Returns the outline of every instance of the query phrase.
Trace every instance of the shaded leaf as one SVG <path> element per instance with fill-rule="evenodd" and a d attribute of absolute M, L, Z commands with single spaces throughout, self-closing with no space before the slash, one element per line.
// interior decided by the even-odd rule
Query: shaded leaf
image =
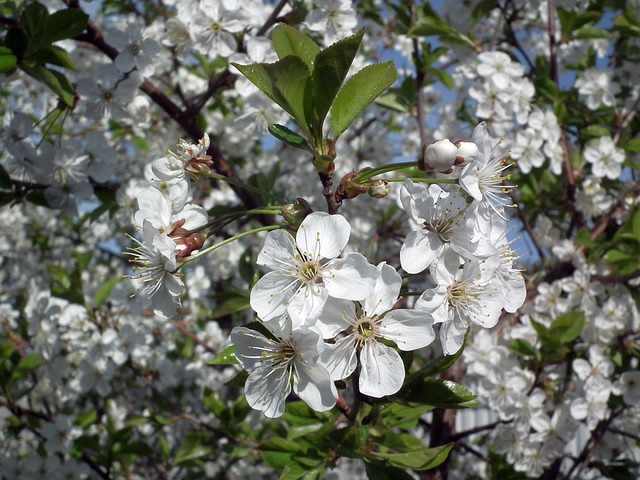
<path fill-rule="evenodd" d="M 0 73 L 7 73 L 14 69 L 17 63 L 17 57 L 14 55 L 12 50 L 4 46 L 0 46 Z"/>
<path fill-rule="evenodd" d="M 348 73 L 362 40 L 364 29 L 362 29 L 355 34 L 339 41 L 324 49 L 317 55 L 312 75 L 313 95 L 313 117 L 316 131 L 322 128 L 323 122 L 336 96 Z"/>
<path fill-rule="evenodd" d="M 288 128 L 282 125 L 276 124 L 272 124 L 268 126 L 268 130 L 273 136 L 287 144 L 294 147 L 306 150 L 312 153 L 312 150 L 305 138 L 299 135 Z"/>
<path fill-rule="evenodd" d="M 45 33 L 45 40 L 49 43 L 53 43 L 57 41 L 74 37 L 83 33 L 87 26 L 89 18 L 87 14 L 76 8 L 68 8 L 68 9 L 56 11 L 49 16 L 46 22 Z"/>

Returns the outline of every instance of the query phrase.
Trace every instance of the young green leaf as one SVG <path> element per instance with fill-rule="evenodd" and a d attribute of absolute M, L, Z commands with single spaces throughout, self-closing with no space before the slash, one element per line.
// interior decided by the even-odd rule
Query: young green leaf
<path fill-rule="evenodd" d="M 17 62 L 17 57 L 14 55 L 12 50 L 4 46 L 0 46 L 0 73 L 7 73 L 11 71 L 16 66 Z"/>
<path fill-rule="evenodd" d="M 355 34 L 333 44 L 319 53 L 316 58 L 312 75 L 313 95 L 313 118 L 316 128 L 320 129 L 329 110 L 349 70 L 361 43 L 364 33 L 364 28 Z"/>
<path fill-rule="evenodd" d="M 385 90 L 397 80 L 398 76 L 393 61 L 368 66 L 358 72 L 346 82 L 337 95 L 331 109 L 331 124 L 336 140 L 349 127 L 358 115 L 368 106 Z"/>
<path fill-rule="evenodd" d="M 209 365 L 227 365 L 240 364 L 235 354 L 236 349 L 236 345 L 231 345 L 222 352 L 212 360 L 207 363 Z"/>
<path fill-rule="evenodd" d="M 300 58 L 307 66 L 310 72 L 314 70 L 314 62 L 316 57 L 320 51 L 320 47 L 310 38 L 303 34 L 293 27 L 286 24 L 279 24 L 273 29 L 272 40 L 273 44 L 279 59 L 281 59 L 289 55 L 294 55 Z"/>
<path fill-rule="evenodd" d="M 310 133 L 306 113 L 309 109 L 307 104 L 310 100 L 307 94 L 310 77 L 310 72 L 306 64 L 298 57 L 294 55 L 289 55 L 274 63 L 270 64 L 265 63 L 248 65 L 241 65 L 232 63 L 242 74 L 271 99 L 291 115 L 306 133 Z"/>
<path fill-rule="evenodd" d="M 282 125 L 276 124 L 272 124 L 268 126 L 268 131 L 275 137 L 281 141 L 293 147 L 303 149 L 312 152 L 312 151 L 306 139 L 294 132 L 288 128 Z"/>

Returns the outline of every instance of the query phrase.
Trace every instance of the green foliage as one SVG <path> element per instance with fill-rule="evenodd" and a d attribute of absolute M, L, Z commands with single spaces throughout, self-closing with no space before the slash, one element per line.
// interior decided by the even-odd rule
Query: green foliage
<path fill-rule="evenodd" d="M 208 362 L 208 365 L 227 365 L 240 364 L 235 354 L 237 347 L 236 345 L 231 345 L 222 352 L 212 360 Z"/>
<path fill-rule="evenodd" d="M 569 345 L 578 338 L 585 324 L 585 318 L 584 313 L 577 311 L 571 311 L 556 318 L 548 328 L 538 322 L 531 320 L 532 325 L 536 332 L 540 343 L 539 350 L 539 358 L 542 365 L 556 362 L 566 359 L 571 352 Z"/>
<path fill-rule="evenodd" d="M 75 89 L 66 76 L 60 71 L 47 67 L 47 64 L 75 71 L 75 65 L 68 54 L 61 48 L 52 44 L 61 40 L 75 37 L 85 31 L 89 16 L 77 8 L 71 8 L 60 10 L 50 14 L 45 6 L 36 1 L 30 3 L 23 9 L 16 25 L 10 28 L 5 37 L 5 46 L 0 48 L 0 73 L 8 72 L 17 67 L 37 80 L 41 81 L 57 94 L 62 103 L 69 108 L 74 106 Z"/>
<path fill-rule="evenodd" d="M 248 65 L 233 64 L 240 72 L 291 116 L 305 135 L 306 139 L 285 127 L 277 125 L 270 126 L 269 131 L 277 138 L 294 147 L 310 150 L 314 156 L 314 163 L 319 172 L 331 173 L 335 153 L 334 143 L 362 112 L 368 106 L 387 88 L 397 80 L 397 73 L 392 62 L 370 65 L 344 82 L 362 41 L 364 29 L 322 50 L 311 38 L 286 25 L 278 25 L 274 30 L 272 41 L 279 60 L 273 64 L 259 63 Z M 323 131 L 324 119 L 331 110 L 332 140 Z"/>

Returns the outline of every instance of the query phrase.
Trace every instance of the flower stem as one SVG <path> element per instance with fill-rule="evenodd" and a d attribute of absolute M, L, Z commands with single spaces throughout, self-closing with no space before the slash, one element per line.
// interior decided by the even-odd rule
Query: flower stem
<path fill-rule="evenodd" d="M 269 231 L 279 229 L 283 227 L 280 225 L 271 225 L 269 226 L 259 227 L 236 235 L 229 238 L 219 243 L 213 245 L 191 256 L 186 258 L 182 261 L 180 266 L 182 266 L 193 261 L 198 258 L 234 241 L 263 231 Z"/>
<path fill-rule="evenodd" d="M 212 179 L 225 182 L 236 187 L 244 189 L 250 191 L 259 195 L 265 195 L 278 202 L 282 204 L 287 203 L 285 200 L 270 193 L 260 189 L 241 182 L 236 181 L 226 176 L 212 172 L 208 172 L 210 173 L 202 174 Z"/>
<path fill-rule="evenodd" d="M 439 178 L 423 178 L 419 177 L 417 178 L 411 177 L 407 178 L 401 177 L 384 178 L 384 180 L 388 182 L 403 182 L 409 179 L 413 181 L 418 183 L 441 184 L 459 184 L 459 179 Z"/>
<path fill-rule="evenodd" d="M 364 171 L 358 174 L 354 180 L 358 183 L 362 183 L 370 179 L 375 176 L 385 173 L 400 170 L 407 168 L 417 167 L 417 161 L 412 161 L 410 162 L 400 162 L 372 168 L 372 169 Z"/>

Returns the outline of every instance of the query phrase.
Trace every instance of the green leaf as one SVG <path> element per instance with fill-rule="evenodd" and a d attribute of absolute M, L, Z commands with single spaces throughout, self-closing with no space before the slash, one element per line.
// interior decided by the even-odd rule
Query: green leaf
<path fill-rule="evenodd" d="M 331 109 L 331 124 L 336 139 L 347 129 L 360 113 L 376 99 L 380 94 L 397 80 L 398 75 L 393 62 L 389 61 L 384 63 L 370 65 L 361 70 L 348 80 L 337 95 Z"/>
<path fill-rule="evenodd" d="M 102 285 L 97 291 L 95 297 L 95 307 L 102 305 L 108 297 L 111 292 L 116 285 L 121 282 L 122 279 L 119 276 L 114 278 L 110 279 Z"/>
<path fill-rule="evenodd" d="M 602 125 L 592 124 L 582 130 L 582 133 L 586 136 L 592 137 L 596 137 L 611 136 L 611 134 L 608 128 Z"/>
<path fill-rule="evenodd" d="M 312 152 L 312 150 L 305 138 L 299 135 L 288 128 L 282 125 L 276 124 L 272 124 L 268 126 L 268 131 L 275 137 L 281 141 L 293 147 L 303 149 Z"/>
<path fill-rule="evenodd" d="M 496 7 L 500 3 L 495 0 L 482 0 L 476 4 L 472 11 L 471 16 L 471 26 L 475 26 L 481 19 L 485 18 L 489 11 Z"/>
<path fill-rule="evenodd" d="M 390 465 L 387 463 L 365 460 L 365 471 L 369 480 L 413 480 L 414 477 L 410 475 L 403 469 Z"/>
<path fill-rule="evenodd" d="M 33 371 L 46 363 L 43 357 L 36 353 L 32 353 L 20 359 L 20 361 L 12 372 L 11 379 L 15 381 L 25 377 Z"/>
<path fill-rule="evenodd" d="M 283 469 L 290 463 L 294 457 L 294 454 L 302 452 L 301 446 L 297 443 L 278 437 L 274 437 L 269 439 L 260 446 L 260 453 L 264 461 L 273 468 L 278 469 Z"/>
<path fill-rule="evenodd" d="M 96 423 L 98 418 L 96 410 L 90 410 L 81 413 L 77 416 L 73 424 L 83 429 L 84 429 Z"/>
<path fill-rule="evenodd" d="M 32 67 L 28 67 L 25 65 L 21 65 L 22 70 L 36 79 L 41 81 L 57 94 L 62 102 L 66 104 L 68 107 L 72 107 L 74 103 L 75 93 L 74 88 L 66 77 L 61 73 L 55 70 L 50 69 L 40 65 L 35 65 Z"/>
<path fill-rule="evenodd" d="M 410 468 L 414 470 L 428 470 L 436 467 L 445 461 L 454 444 L 449 444 L 432 448 L 426 448 L 414 451 L 402 453 L 375 453 L 375 456 L 388 460 L 393 465 L 403 468 Z"/>
<path fill-rule="evenodd" d="M 452 76 L 447 72 L 438 68 L 432 67 L 428 67 L 427 70 L 444 85 L 447 89 L 451 90 L 455 87 L 455 83 Z"/>
<path fill-rule="evenodd" d="M 623 144 L 623 148 L 628 151 L 635 153 L 640 153 L 640 137 L 636 137 L 629 140 Z"/>
<path fill-rule="evenodd" d="M 13 188 L 13 184 L 11 180 L 10 176 L 2 165 L 0 165 L 0 188 L 9 190 Z"/>
<path fill-rule="evenodd" d="M 7 73 L 14 69 L 17 63 L 17 57 L 14 55 L 12 50 L 4 46 L 0 46 L 0 73 Z"/>
<path fill-rule="evenodd" d="M 45 39 L 47 43 L 53 43 L 57 41 L 74 37 L 83 33 L 87 26 L 89 18 L 87 14 L 76 8 L 68 8 L 68 9 L 56 11 L 49 16 L 46 22 L 45 33 Z"/>
<path fill-rule="evenodd" d="M 359 48 L 364 34 L 364 28 L 355 34 L 339 41 L 324 49 L 317 55 L 312 75 L 313 97 L 313 119 L 316 131 L 321 130 L 323 122 L 347 75 Z"/>
<path fill-rule="evenodd" d="M 524 339 L 514 339 L 509 345 L 511 349 L 516 353 L 522 356 L 534 356 L 536 352 L 535 349 L 528 340 Z"/>
<path fill-rule="evenodd" d="M 274 63 L 270 64 L 262 63 L 263 64 L 241 65 L 232 63 L 240 72 L 270 98 L 294 118 L 307 135 L 310 135 L 309 124 L 306 114 L 308 110 L 307 103 L 310 99 L 306 96 L 311 74 L 305 63 L 297 56 L 289 55 Z"/>
<path fill-rule="evenodd" d="M 221 303 L 214 311 L 209 317 L 210 320 L 214 320 L 223 317 L 246 310 L 250 307 L 249 301 L 249 297 L 246 295 L 236 295 Z"/>
<path fill-rule="evenodd" d="M 573 342 L 581 333 L 585 323 L 585 318 L 584 313 L 576 311 L 571 311 L 556 318 L 551 324 L 549 328 L 549 333 L 551 337 L 559 340 L 560 342 L 565 344 Z"/>
<path fill-rule="evenodd" d="M 279 480 L 297 480 L 301 478 L 308 472 L 308 468 L 303 466 L 299 463 L 294 461 L 290 463 L 285 466 Z"/>
<path fill-rule="evenodd" d="M 41 48 L 33 54 L 33 58 L 37 59 L 41 63 L 45 63 L 59 66 L 71 70 L 76 71 L 77 69 L 75 64 L 68 53 L 63 49 L 57 46 L 47 46 Z"/>
<path fill-rule="evenodd" d="M 237 347 L 236 345 L 231 345 L 218 355 L 212 360 L 207 363 L 209 365 L 232 365 L 240 363 L 235 354 Z"/>
<path fill-rule="evenodd" d="M 422 415 L 423 415 L 434 408 L 429 405 L 424 405 L 409 403 L 408 405 L 404 405 L 397 403 L 391 403 L 383 407 L 380 416 L 382 422 L 386 425 L 392 428 L 397 427 L 408 430 L 417 426 L 418 421 Z"/>
<path fill-rule="evenodd" d="M 203 444 L 204 440 L 198 434 L 190 434 L 184 440 L 176 453 L 174 460 L 175 465 L 177 466 L 187 462 L 208 456 L 214 453 L 213 449 Z"/>
<path fill-rule="evenodd" d="M 444 22 L 439 18 L 435 16 L 427 16 L 421 18 L 410 27 L 407 33 L 408 37 L 419 37 L 439 35 L 449 35 L 453 30 Z"/>
<path fill-rule="evenodd" d="M 283 23 L 276 26 L 273 31 L 272 40 L 274 47 L 279 59 L 281 59 L 289 55 L 294 55 L 300 58 L 307 66 L 310 72 L 314 70 L 314 62 L 316 57 L 320 51 L 320 47 L 310 38 L 289 25 Z"/>
<path fill-rule="evenodd" d="M 588 24 L 579 28 L 574 34 L 574 38 L 579 39 L 607 39 L 611 38 L 611 34 L 609 31 Z"/>
<path fill-rule="evenodd" d="M 38 49 L 44 42 L 46 25 L 49 14 L 47 8 L 39 2 L 32 2 L 26 6 L 21 15 L 20 22 L 28 39 L 28 42 L 24 52 L 32 52 Z"/>
<path fill-rule="evenodd" d="M 411 387 L 403 397 L 406 401 L 432 406 L 437 408 L 456 409 L 472 408 L 480 405 L 481 403 L 474 394 L 464 387 L 451 381 L 432 378 L 426 378 L 424 381 Z"/>

